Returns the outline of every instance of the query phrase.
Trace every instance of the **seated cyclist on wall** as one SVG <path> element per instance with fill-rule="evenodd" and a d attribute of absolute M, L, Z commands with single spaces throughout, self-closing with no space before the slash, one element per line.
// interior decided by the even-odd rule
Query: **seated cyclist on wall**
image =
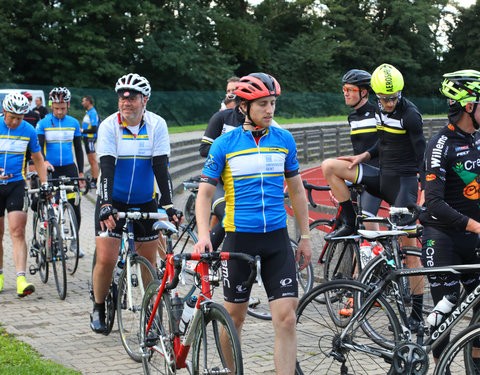
<path fill-rule="evenodd" d="M 119 111 L 111 115 L 103 121 L 98 133 L 98 154 L 100 162 L 100 187 L 95 210 L 95 227 L 97 254 L 96 263 L 93 273 L 94 307 L 90 319 L 91 329 L 98 334 L 106 332 L 105 319 L 105 300 L 112 278 L 113 270 L 117 260 L 124 220 L 116 221 L 115 210 L 123 212 L 133 208 L 146 212 L 157 212 L 157 203 L 155 199 L 155 179 L 161 194 L 160 204 L 166 211 L 171 221 L 179 222 L 182 214 L 173 207 L 172 196 L 169 183 L 168 160 L 170 149 L 168 130 L 165 120 L 159 116 L 145 109 L 151 93 L 151 88 L 147 79 L 137 74 L 131 73 L 119 78 L 115 87 L 118 97 L 118 105 Z M 151 229 L 155 220 L 145 220 L 138 223 L 143 230 L 135 231 L 135 242 L 138 253 L 155 265 L 158 234 Z M 100 232 L 108 230 L 108 237 L 99 237 Z"/>
<path fill-rule="evenodd" d="M 438 267 L 455 265 L 480 263 L 480 257 L 476 249 L 479 245 L 480 223 L 480 196 L 479 191 L 480 161 L 480 135 L 478 131 L 480 122 L 480 72 L 475 70 L 463 70 L 445 74 L 440 92 L 450 100 L 450 106 L 448 114 L 449 123 L 430 139 L 425 152 L 425 201 L 426 211 L 421 214 L 420 219 L 423 226 L 422 259 L 424 267 Z M 430 288 L 435 306 L 445 295 L 455 295 L 459 298 L 461 283 L 468 294 L 479 284 L 479 274 L 470 274 L 459 276 L 450 274 L 443 276 L 429 276 Z M 448 342 L 447 338 L 433 350 L 434 359 L 437 360 Z"/>
<path fill-rule="evenodd" d="M 266 73 L 253 73 L 240 79 L 234 94 L 241 98 L 240 107 L 246 118 L 242 125 L 216 139 L 213 143 L 203 170 L 196 205 L 199 240 L 194 249 L 197 253 L 212 249 L 209 232 L 210 204 L 220 177 L 224 182 L 226 206 L 223 222 L 226 233 L 223 251 L 248 253 L 261 256 L 262 266 L 262 276 L 269 300 L 276 336 L 274 352 L 276 374 L 294 374 L 296 350 L 295 315 L 298 294 L 295 261 L 287 230 L 287 217 L 284 205 L 283 183 L 286 178 L 292 204 L 302 235 L 297 254 L 297 261 L 302 254 L 305 260 L 304 267 L 309 264 L 311 257 L 309 235 L 307 202 L 299 171 L 294 138 L 288 131 L 271 126 L 277 98 L 281 92 L 280 86 L 276 79 Z M 224 286 L 225 306 L 232 318 L 240 335 L 248 308 L 250 291 L 239 286 L 249 275 L 249 266 L 240 262 L 229 261 L 224 270 Z"/>
<path fill-rule="evenodd" d="M 57 87 L 52 89 L 49 95 L 49 99 L 51 103 L 52 113 L 48 114 L 45 118 L 39 121 L 36 128 L 42 152 L 44 151 L 45 163 L 47 167 L 53 169 L 52 175 L 53 179 L 61 176 L 74 177 L 84 177 L 83 171 L 84 163 L 82 144 L 82 138 L 79 121 L 67 114 L 70 107 L 71 95 L 70 91 L 64 87 Z M 75 198 L 75 193 L 71 192 L 66 195 L 74 210 L 77 222 L 78 229 L 80 229 L 81 219 L 80 204 L 80 200 Z M 79 247 L 79 256 L 84 257 L 83 251 Z M 83 186 L 84 182 L 80 181 L 80 186 Z M 75 150 L 75 157 L 73 150 Z"/>

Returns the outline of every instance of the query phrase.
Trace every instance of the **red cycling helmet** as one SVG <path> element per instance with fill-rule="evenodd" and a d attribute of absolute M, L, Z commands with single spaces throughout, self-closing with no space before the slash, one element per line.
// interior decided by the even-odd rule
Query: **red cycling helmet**
<path fill-rule="evenodd" d="M 237 82 L 237 86 L 234 92 L 238 97 L 248 100 L 253 100 L 269 96 L 279 96 L 281 93 L 281 89 L 279 84 L 276 79 L 272 76 L 264 73 L 252 73 L 248 75 L 243 77 Z"/>

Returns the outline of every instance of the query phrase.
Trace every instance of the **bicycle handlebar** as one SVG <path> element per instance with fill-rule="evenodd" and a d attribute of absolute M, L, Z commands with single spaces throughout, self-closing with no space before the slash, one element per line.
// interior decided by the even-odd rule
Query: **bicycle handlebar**
<path fill-rule="evenodd" d="M 166 213 L 152 212 L 151 212 L 130 211 L 126 212 L 118 212 L 117 214 L 119 219 L 140 220 L 154 219 L 157 220 L 168 220 L 168 216 Z"/>
<path fill-rule="evenodd" d="M 321 191 L 329 191 L 331 190 L 330 186 L 321 186 L 310 184 L 306 180 L 302 180 L 304 188 L 307 190 L 307 194 L 310 205 L 316 209 L 317 205 L 314 201 L 312 195 L 312 190 Z"/>
<path fill-rule="evenodd" d="M 168 290 L 173 289 L 178 285 L 180 273 L 183 265 L 183 261 L 191 260 L 209 263 L 221 260 L 239 260 L 248 262 L 251 270 L 248 279 L 242 283 L 242 287 L 248 288 L 251 286 L 256 278 L 259 285 L 262 285 L 261 274 L 261 269 L 260 256 L 253 256 L 243 253 L 213 252 L 209 252 L 207 253 L 184 253 L 175 255 L 171 258 L 173 262 L 175 270 L 172 280 L 166 284 L 165 288 Z"/>

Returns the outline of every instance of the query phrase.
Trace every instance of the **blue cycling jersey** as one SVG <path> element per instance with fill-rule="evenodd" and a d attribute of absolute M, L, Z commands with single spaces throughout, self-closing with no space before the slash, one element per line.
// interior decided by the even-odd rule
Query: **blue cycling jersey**
<path fill-rule="evenodd" d="M 283 192 L 284 176 L 291 177 L 298 173 L 299 165 L 297 159 L 296 146 L 293 136 L 288 131 L 275 127 L 270 127 L 257 144 L 250 130 L 245 132 L 241 126 L 215 139 L 212 145 L 202 173 L 203 180 L 214 184 L 221 177 L 224 183 L 226 207 L 223 222 L 226 231 L 235 232 L 252 232 L 263 233 L 286 227 L 287 223 L 287 217 L 284 205 L 284 196 Z"/>
<path fill-rule="evenodd" d="M 98 127 L 99 123 L 99 117 L 97 112 L 95 108 L 93 106 L 91 109 L 87 111 L 83 119 L 82 124 L 82 129 L 83 131 L 91 129 L 92 126 L 97 127 Z M 97 138 L 97 133 L 84 133 L 86 132 L 82 133 L 83 137 L 88 138 Z"/>
<path fill-rule="evenodd" d="M 4 181 L 0 181 L 0 184 L 22 180 L 26 179 L 25 170 L 25 162 L 27 147 L 32 154 L 40 151 L 40 147 L 34 127 L 25 121 L 22 121 L 18 127 L 14 129 L 8 128 L 3 117 L 0 117 L 0 167 L 2 168 L 5 175 L 12 174 L 12 177 Z"/>
<path fill-rule="evenodd" d="M 132 132 L 122 121 L 118 112 L 110 116 L 103 121 L 98 133 L 98 145 L 97 154 L 100 158 L 105 155 L 114 156 L 116 160 L 112 198 L 116 201 L 128 204 L 138 204 L 148 202 L 155 198 L 155 188 L 152 157 L 170 154 L 170 148 L 168 130 L 165 120 L 152 112 L 145 111 L 142 122 L 139 127 L 137 132 Z"/>
<path fill-rule="evenodd" d="M 45 135 L 45 157 L 47 161 L 54 166 L 64 166 L 74 164 L 73 143 L 74 137 L 81 136 L 79 121 L 68 115 L 61 119 L 57 118 L 51 114 L 50 114 L 37 123 L 37 135 Z"/>

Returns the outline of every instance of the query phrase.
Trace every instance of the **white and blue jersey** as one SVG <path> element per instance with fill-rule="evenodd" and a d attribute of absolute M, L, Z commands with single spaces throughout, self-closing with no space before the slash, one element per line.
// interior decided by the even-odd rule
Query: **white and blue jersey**
<path fill-rule="evenodd" d="M 297 159 L 296 146 L 293 136 L 288 131 L 275 127 L 269 127 L 266 133 L 259 139 L 258 146 L 250 131 L 244 131 L 241 126 L 215 139 L 211 147 L 202 174 L 203 180 L 211 183 L 222 178 L 224 185 L 226 205 L 225 214 L 223 225 L 227 232 L 250 232 L 263 233 L 287 227 L 287 217 L 284 205 L 284 196 L 283 192 L 284 176 L 292 177 L 298 173 L 299 165 Z"/>
<path fill-rule="evenodd" d="M 98 127 L 99 123 L 99 117 L 97 112 L 95 108 L 93 106 L 91 109 L 87 111 L 83 119 L 82 124 L 82 129 L 83 131 L 91 129 L 92 126 L 97 127 Z M 86 138 L 97 138 L 97 133 L 85 133 L 85 131 L 82 135 Z"/>
<path fill-rule="evenodd" d="M 27 148 L 29 149 L 32 154 L 40 151 L 40 147 L 35 129 L 33 126 L 25 121 L 22 121 L 18 127 L 14 129 L 8 128 L 5 122 L 4 117 L 0 117 L 0 167 L 3 168 L 5 176 L 6 175 L 12 174 L 12 177 L 7 180 L 0 182 L 2 184 L 26 179 L 25 163 Z"/>
<path fill-rule="evenodd" d="M 74 164 L 73 145 L 74 137 L 81 136 L 79 121 L 72 117 L 67 115 L 63 119 L 59 119 L 51 114 L 48 115 L 37 123 L 37 135 L 45 135 L 45 147 L 44 152 L 46 160 L 55 167 L 58 166 L 65 166 Z"/>
<path fill-rule="evenodd" d="M 132 133 L 122 121 L 119 112 L 113 114 L 103 121 L 98 133 L 98 144 L 97 153 L 100 158 L 107 155 L 115 157 L 116 162 L 112 198 L 116 201 L 128 204 L 139 204 L 151 201 L 155 195 L 155 181 L 152 165 L 152 158 L 157 156 L 170 155 L 170 148 L 168 130 L 165 120 L 161 117 L 149 111 L 145 111 L 142 122 L 139 127 L 137 132 Z"/>

